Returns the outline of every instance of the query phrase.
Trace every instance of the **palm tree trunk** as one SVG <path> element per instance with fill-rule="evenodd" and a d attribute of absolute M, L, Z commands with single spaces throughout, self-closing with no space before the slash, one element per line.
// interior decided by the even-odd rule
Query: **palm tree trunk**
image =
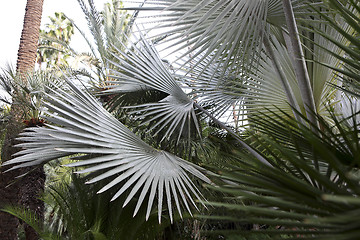
<path fill-rule="evenodd" d="M 44 178 L 43 170 L 33 172 L 30 176 L 22 178 L 18 183 L 9 187 L 5 187 L 14 180 L 14 176 L 19 175 L 19 172 L 12 172 L 4 173 L 5 168 L 1 168 L 0 177 L 1 181 L 0 188 L 0 207 L 7 205 L 16 205 L 20 202 L 27 208 L 33 210 L 41 218 L 44 212 L 44 206 L 42 202 L 38 200 L 38 193 L 43 190 Z M 21 77 L 22 81 L 26 81 L 26 74 L 34 69 L 36 58 L 41 20 L 43 3 L 44 0 L 27 0 L 25 12 L 23 28 L 20 41 L 16 71 L 18 76 Z M 20 109 L 16 103 L 16 99 L 13 99 L 13 103 L 11 107 L 11 121 L 7 129 L 4 146 L 2 150 L 2 161 L 4 162 L 10 159 L 13 154 L 19 150 L 14 147 L 15 138 L 23 129 Z M 0 213 L 0 240 L 13 240 L 17 239 L 17 231 L 18 221 L 12 217 L 4 213 Z M 36 232 L 27 226 L 25 226 L 27 240 L 33 240 L 38 239 Z"/>
<path fill-rule="evenodd" d="M 26 10 L 24 18 L 24 22 L 18 54 L 17 67 L 17 73 L 25 80 L 24 75 L 30 71 L 33 71 L 36 60 L 36 53 L 38 46 L 42 14 L 43 2 L 45 0 L 27 0 Z M 45 175 L 43 168 L 39 167 L 24 177 L 21 182 L 19 203 L 26 208 L 34 212 L 39 220 L 43 222 L 44 216 L 44 203 L 39 199 L 39 195 L 44 191 Z M 29 226 L 26 224 L 24 225 L 25 235 L 27 240 L 35 240 L 39 239 L 38 234 Z M 23 169 L 24 173 L 29 171 L 32 169 Z"/>
<path fill-rule="evenodd" d="M 16 205 L 19 193 L 20 184 L 17 180 L 16 182 L 14 178 L 22 173 L 18 170 L 4 173 L 9 167 L 0 167 L 0 209 L 1 209 L 8 205 Z M 13 147 L 16 134 L 21 131 L 22 125 L 17 122 L 10 119 L 10 122 L 7 126 L 7 130 L 6 135 L 4 141 L 4 145 L 2 146 L 1 159 L 3 161 L 9 160 L 13 154 L 18 150 Z M 19 222 L 17 218 L 7 213 L 0 211 L 0 240 L 13 240 L 18 239 L 17 233 L 17 229 Z"/>
<path fill-rule="evenodd" d="M 34 69 L 36 58 L 36 53 L 38 45 L 39 36 L 42 13 L 42 9 L 44 0 L 27 0 L 27 3 L 25 11 L 24 22 L 20 42 L 18 53 L 18 57 L 17 61 L 16 72 L 23 75 L 30 71 Z"/>

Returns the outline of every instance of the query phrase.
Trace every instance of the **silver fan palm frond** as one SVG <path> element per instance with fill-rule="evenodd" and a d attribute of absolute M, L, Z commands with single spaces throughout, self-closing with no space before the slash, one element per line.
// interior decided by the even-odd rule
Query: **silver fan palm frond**
<path fill-rule="evenodd" d="M 181 0 L 167 0 L 163 1 L 147 1 L 143 7 L 139 8 L 131 8 L 137 10 L 162 10 L 153 21 L 159 22 L 159 26 L 154 29 L 161 29 L 162 34 L 167 36 L 166 41 L 170 44 L 167 48 L 174 52 L 181 50 L 187 49 L 179 58 L 190 55 L 192 56 L 192 60 L 200 55 L 204 59 L 211 55 L 212 60 L 221 60 L 221 64 L 231 66 L 235 70 L 239 72 L 247 70 L 253 66 L 253 62 L 259 57 L 257 54 L 262 47 L 262 40 L 264 35 L 269 35 L 269 25 L 283 26 L 285 17 L 281 0 L 225 0 L 221 1 Z M 307 12 L 303 8 L 309 8 L 307 4 L 308 0 L 293 0 L 292 3 L 295 13 Z M 241 66 L 237 63 L 242 62 Z"/>
<path fill-rule="evenodd" d="M 164 134 L 163 139 L 168 139 L 176 133 L 178 142 L 181 136 L 187 136 L 190 131 L 189 125 L 195 126 L 196 131 L 200 136 L 200 129 L 197 117 L 194 109 L 193 102 L 182 89 L 173 75 L 169 71 L 160 58 L 154 46 L 146 40 L 144 36 L 140 34 L 140 39 L 129 46 L 122 45 L 126 50 L 124 51 L 117 49 L 116 53 L 112 53 L 114 60 L 108 60 L 112 64 L 110 79 L 107 83 L 108 89 L 103 93 L 113 94 L 137 91 L 140 89 L 151 89 L 168 94 L 168 96 L 159 102 L 139 105 L 133 107 L 141 120 L 150 116 L 149 120 L 145 120 L 142 124 L 154 123 L 150 131 L 156 127 L 155 135 L 162 131 Z"/>
<path fill-rule="evenodd" d="M 192 98 L 197 100 L 202 105 L 211 108 L 211 113 L 216 117 L 220 118 L 230 110 L 230 109 L 243 103 L 246 98 L 247 93 L 246 86 L 246 77 L 240 74 L 237 75 L 231 72 L 231 70 L 226 70 L 222 65 L 212 61 L 211 55 L 200 61 L 201 57 L 200 56 L 195 60 L 199 62 L 196 66 L 193 66 L 192 62 L 183 65 L 181 69 L 185 72 L 183 74 L 179 72 L 178 76 L 182 81 L 191 91 L 189 94 Z"/>
<path fill-rule="evenodd" d="M 164 64 L 153 45 L 147 41 L 143 35 L 140 35 L 140 38 L 133 41 L 128 40 L 129 47 L 123 44 L 124 50 L 116 49 L 116 52 L 111 53 L 116 60 L 107 60 L 115 66 L 108 70 L 112 73 L 111 74 L 108 83 L 109 90 L 107 92 L 111 93 L 124 92 L 123 85 L 131 85 L 139 87 L 155 89 L 176 97 L 184 101 L 189 101 L 186 95 L 176 81 Z"/>
<path fill-rule="evenodd" d="M 256 112 L 260 110 L 270 109 L 280 115 L 282 110 L 291 114 L 292 109 L 287 100 L 286 92 L 284 91 L 282 82 L 274 67 L 273 63 L 266 52 L 262 52 L 259 62 L 257 71 L 253 72 L 249 75 L 249 89 L 251 98 L 248 102 L 248 112 Z M 284 45 L 283 46 L 276 37 L 272 37 L 270 43 L 273 50 L 273 54 L 280 64 L 282 70 L 287 82 L 292 90 L 293 97 L 299 105 L 303 107 L 302 101 L 295 74 L 294 69 L 291 63 L 291 59 Z"/>
<path fill-rule="evenodd" d="M 195 57 L 202 55 L 202 60 L 211 54 L 213 60 L 222 59 L 222 64 L 226 65 L 235 66 L 239 61 L 247 63 L 252 61 L 244 61 L 245 58 L 252 59 L 260 46 L 262 36 L 266 30 L 266 21 L 269 1 L 257 0 L 252 1 L 240 0 L 212 1 L 183 1 L 179 0 L 167 7 L 164 14 L 170 19 L 170 22 L 166 21 L 161 27 L 170 27 L 174 29 L 168 33 L 177 33 L 167 39 L 174 42 L 170 47 L 175 46 L 174 51 L 188 48 L 189 50 L 181 56 L 185 56 L 191 54 Z M 171 19 L 177 19 L 172 22 Z M 241 67 L 246 68 L 246 66 Z"/>
<path fill-rule="evenodd" d="M 185 82 L 192 90 L 192 94 L 201 104 L 210 108 L 213 115 L 224 120 L 231 111 L 231 116 L 229 120 L 243 119 L 246 115 L 264 110 L 265 108 L 270 109 L 278 114 L 282 111 L 291 113 L 291 108 L 287 101 L 286 95 L 283 90 L 281 81 L 269 57 L 263 50 L 258 60 L 257 69 L 245 75 L 241 73 L 237 74 L 226 68 L 219 68 L 219 64 L 212 62 L 211 56 L 207 58 L 194 67 L 189 64 L 185 65 L 184 71 L 189 73 L 183 77 Z M 302 103 L 290 58 L 285 47 L 274 36 L 271 40 L 271 46 L 275 55 L 282 67 L 285 77 L 292 89 L 298 102 Z"/>
<path fill-rule="evenodd" d="M 16 164 L 9 170 L 46 163 L 51 160 L 66 156 L 81 155 L 76 162 L 68 165 L 73 167 L 82 165 L 83 169 L 78 173 L 99 172 L 101 173 L 88 182 L 91 183 L 105 179 L 112 180 L 99 191 L 100 193 L 114 187 L 120 187 L 112 200 L 116 199 L 128 189 L 130 192 L 124 204 L 124 207 L 135 194 L 139 194 L 138 202 L 134 214 L 135 215 L 144 201 L 145 197 L 148 196 L 146 219 L 148 218 L 156 195 L 158 202 L 158 213 L 160 222 L 163 206 L 163 202 L 166 195 L 167 207 L 172 221 L 173 201 L 181 217 L 181 206 L 184 206 L 190 212 L 189 202 L 196 207 L 193 197 L 202 201 L 202 195 L 190 179 L 189 174 L 195 176 L 208 183 L 211 181 L 203 174 L 203 169 L 170 153 L 152 148 L 127 128 L 102 107 L 100 103 L 85 90 L 68 80 L 68 92 L 57 88 L 47 95 L 45 105 L 47 109 L 47 118 L 48 123 L 46 127 L 29 128 L 17 139 L 23 143 L 17 145 L 23 149 L 16 154 L 15 158 L 5 163 L 5 165 Z"/>

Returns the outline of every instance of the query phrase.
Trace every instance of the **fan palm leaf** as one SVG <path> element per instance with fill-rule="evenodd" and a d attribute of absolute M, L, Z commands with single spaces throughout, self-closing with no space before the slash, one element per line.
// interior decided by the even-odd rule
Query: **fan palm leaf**
<path fill-rule="evenodd" d="M 16 154 L 15 158 L 5 164 L 17 164 L 9 170 L 41 164 L 57 158 L 77 154 L 88 156 L 83 160 L 68 165 L 71 166 L 90 166 L 78 172 L 83 173 L 96 172 L 103 172 L 88 182 L 91 183 L 107 178 L 113 178 L 111 182 L 104 186 L 99 192 L 105 191 L 125 181 L 123 185 L 113 197 L 113 201 L 132 186 L 132 189 L 124 205 L 138 192 L 140 196 L 134 214 L 135 214 L 148 194 L 149 198 L 146 219 L 149 215 L 156 195 L 158 199 L 158 211 L 160 220 L 164 198 L 166 196 L 169 212 L 172 220 L 172 199 L 174 199 L 179 213 L 181 212 L 180 201 L 190 211 L 189 201 L 195 206 L 192 195 L 201 200 L 201 193 L 191 181 L 187 173 L 189 173 L 209 183 L 211 182 L 203 173 L 201 168 L 169 153 L 155 149 L 148 145 L 107 112 L 95 98 L 72 82 L 68 81 L 69 92 L 55 88 L 52 92 L 46 96 L 47 120 L 52 123 L 40 128 L 29 128 L 27 132 L 22 133 L 18 140 L 24 143 L 17 145 L 24 149 Z"/>
<path fill-rule="evenodd" d="M 212 111 L 217 117 L 221 117 L 232 109 L 234 116 L 229 119 L 229 123 L 235 119 L 241 119 L 245 116 L 267 108 L 279 113 L 280 109 L 289 113 L 293 110 L 287 101 L 287 97 L 283 89 L 282 82 L 277 72 L 273 67 L 273 63 L 268 55 L 263 51 L 259 57 L 257 70 L 245 75 L 236 75 L 229 72 L 222 74 L 223 70 L 218 68 L 217 64 L 210 64 L 205 60 L 198 64 L 185 78 L 186 84 L 192 89 L 192 93 L 197 100 L 204 105 L 209 105 L 213 108 Z M 287 81 L 292 89 L 297 102 L 302 106 L 302 101 L 294 71 L 290 58 L 285 47 L 278 39 L 274 37 L 271 42 L 274 54 L 281 66 Z M 184 71 L 190 71 L 191 65 Z M 211 61 L 211 59 L 206 60 Z"/>
<path fill-rule="evenodd" d="M 212 109 L 212 114 L 216 117 L 220 117 L 225 114 L 231 107 L 236 106 L 247 99 L 243 94 L 247 87 L 247 83 L 246 79 L 242 81 L 242 79 L 237 79 L 235 74 L 227 71 L 223 75 L 223 67 L 219 68 L 217 63 L 211 63 L 211 57 L 208 57 L 200 61 L 201 57 L 196 58 L 197 66 L 192 66 L 191 64 L 187 64 L 181 69 L 185 72 L 176 76 L 185 84 L 184 88 L 188 88 L 192 91 L 188 95 L 202 104 L 202 105 Z M 185 74 L 189 72 L 191 74 Z"/>
<path fill-rule="evenodd" d="M 165 23 L 158 26 L 162 28 L 172 27 L 165 33 L 172 36 L 168 37 L 167 41 L 173 42 L 170 47 L 174 47 L 174 51 L 189 48 L 182 56 L 190 54 L 194 57 L 200 56 L 204 59 L 209 56 L 214 60 L 221 59 L 221 63 L 225 65 L 230 65 L 240 71 L 239 66 L 236 66 L 240 60 L 243 64 L 243 69 L 249 67 L 249 63 L 256 57 L 256 53 L 261 47 L 261 39 L 267 27 L 267 18 L 271 18 L 275 23 L 277 18 L 282 17 L 280 1 L 247 1 L 239 0 L 215 1 L 159 1 L 160 6 L 164 6 L 164 12 L 160 19 Z M 243 60 L 248 58 L 248 62 Z"/>
<path fill-rule="evenodd" d="M 244 75 L 233 72 L 234 66 L 225 64 L 221 58 L 215 57 L 216 53 L 202 53 L 198 55 L 193 54 L 179 63 L 187 73 L 186 82 L 194 91 L 197 98 L 209 103 L 214 101 L 216 108 L 214 112 L 219 111 L 223 113 L 232 108 L 234 114 L 243 114 L 249 111 L 258 111 L 263 107 L 270 109 L 279 113 L 278 108 L 289 113 L 293 109 L 304 112 L 307 104 L 304 103 L 303 93 L 300 89 L 298 80 L 295 73 L 294 62 L 289 54 L 289 47 L 284 38 L 288 38 L 287 33 L 282 31 L 283 25 L 278 22 L 279 28 L 271 27 L 271 47 L 274 52 L 274 56 L 269 56 L 268 52 L 261 51 L 258 55 L 256 68 Z M 344 46 L 346 39 L 324 23 L 319 16 L 327 11 L 319 12 L 311 11 L 305 1 L 292 1 L 295 11 L 302 19 L 300 26 L 303 34 L 308 35 L 313 34 L 310 45 L 308 40 L 304 41 L 304 49 L 308 49 L 309 60 L 307 64 L 311 82 L 312 92 L 315 103 L 315 112 L 321 112 L 330 121 L 326 108 L 330 102 L 333 106 L 336 90 L 331 85 L 337 84 L 337 79 L 334 71 L 326 66 L 340 66 L 341 61 L 332 55 L 336 54 L 340 55 L 344 52 L 339 46 L 329 41 L 322 34 L 314 33 L 314 29 L 321 29 L 326 32 L 326 36 L 332 36 Z M 275 68 L 272 57 L 276 59 L 280 64 L 284 79 L 279 78 L 279 70 Z M 276 18 L 283 19 L 282 7 L 276 11 Z M 311 6 L 318 9 L 325 6 L 320 3 L 316 3 Z M 236 62 L 238 67 L 246 65 L 242 59 Z M 290 93 L 284 87 L 284 82 L 289 85 Z M 275 1 L 273 6 L 277 8 L 280 3 Z M 345 32 L 350 33 L 351 29 L 343 28 Z M 294 99 L 293 103 L 289 105 L 290 99 Z M 312 28 L 304 28 L 308 24 Z M 230 54 L 226 58 L 232 58 Z M 296 108 L 299 104 L 300 109 Z"/>
<path fill-rule="evenodd" d="M 116 55 L 114 53 L 112 58 L 117 61 L 108 60 L 114 67 L 111 71 L 110 79 L 107 83 L 108 89 L 102 92 L 106 94 L 133 92 L 140 90 L 155 90 L 169 95 L 156 103 L 151 103 L 134 106 L 134 112 L 138 114 L 140 118 L 144 119 L 148 116 L 152 116 L 149 120 L 142 122 L 145 124 L 152 122 L 154 123 L 149 131 L 156 128 L 155 135 L 166 128 L 168 128 L 164 135 L 164 138 L 170 138 L 174 133 L 178 133 L 178 141 L 182 134 L 186 136 L 190 132 L 189 125 L 192 123 L 200 136 L 199 124 L 193 106 L 193 102 L 182 89 L 174 77 L 165 66 L 154 48 L 141 34 L 137 44 L 132 44 L 129 46 L 122 45 L 127 51 L 122 51 L 118 48 Z"/>
<path fill-rule="evenodd" d="M 303 25 L 295 23 L 295 17 L 311 22 L 314 17 L 318 20 L 318 13 L 311 10 L 310 6 L 319 9 L 324 9 L 323 3 L 303 0 L 283 1 L 274 0 L 262 1 L 244 1 L 240 0 L 218 1 L 150 1 L 148 6 L 133 9 L 144 10 L 156 10 L 160 9 L 149 4 L 157 4 L 164 10 L 159 19 L 161 28 L 168 28 L 166 41 L 174 43 L 169 48 L 174 47 L 175 51 L 186 49 L 179 58 L 190 57 L 181 63 L 187 65 L 189 75 L 193 74 L 195 68 L 199 78 L 206 71 L 205 76 L 208 76 L 207 68 L 223 69 L 222 75 L 226 75 L 230 72 L 235 75 L 236 79 L 244 79 L 244 74 L 249 75 L 265 70 L 261 67 L 263 43 L 267 37 L 273 35 L 271 28 L 276 27 L 280 29 L 281 35 L 291 30 L 296 31 L 288 38 L 291 43 L 284 49 L 290 60 L 285 66 L 294 69 L 297 87 L 293 85 L 294 81 L 293 76 L 288 78 L 289 72 L 283 74 L 281 68 L 275 68 L 273 56 L 270 56 L 268 69 L 273 68 L 270 74 L 281 80 L 281 87 L 276 90 L 277 96 L 282 95 L 286 96 L 285 101 L 279 101 L 280 106 L 287 100 L 292 108 L 300 110 L 297 105 L 306 110 L 308 117 L 314 125 L 316 121 L 312 116 L 317 110 L 316 100 L 324 100 L 324 96 L 328 97 L 330 89 L 326 89 L 327 93 L 323 94 L 324 84 L 324 79 L 327 75 L 318 80 L 319 72 L 314 73 L 310 72 L 313 82 L 312 86 L 310 80 L 308 72 L 313 69 L 307 69 L 301 49 L 310 49 L 311 54 L 316 54 L 317 50 L 313 51 L 311 46 L 305 42 L 301 43 L 297 31 L 297 25 Z M 284 20 L 286 17 L 291 19 L 294 24 L 286 27 Z M 296 41 L 292 41 L 295 34 L 297 36 Z M 251 94 L 250 89 L 244 94 Z M 311 87 L 318 86 L 316 90 Z M 242 85 L 242 80 L 237 84 Z M 283 39 L 281 44 L 285 46 Z M 320 81 L 319 85 L 314 81 Z M 281 89 L 285 94 L 280 93 Z M 319 67 L 314 70 L 319 71 Z M 270 81 L 268 85 L 274 82 Z M 298 43 L 293 46 L 294 42 Z M 276 57 L 283 57 L 278 55 Z"/>
<path fill-rule="evenodd" d="M 118 55 L 113 55 L 120 63 L 110 61 L 119 71 L 111 69 L 114 74 L 110 77 L 116 81 L 109 81 L 109 90 L 104 91 L 105 93 L 128 92 L 129 89 L 134 90 L 150 88 L 170 95 L 156 104 L 145 104 L 138 106 L 137 111 L 146 112 L 146 114 L 142 114 L 143 118 L 149 115 L 154 115 L 153 119 L 159 120 L 154 124 L 160 128 L 156 133 L 158 133 L 167 126 L 168 128 L 163 137 L 169 137 L 174 133 L 176 129 L 180 129 L 178 140 L 181 134 L 187 134 L 189 140 L 190 128 L 193 122 L 193 124 L 200 135 L 198 120 L 195 114 L 194 106 L 206 115 L 210 114 L 186 95 L 177 82 L 173 75 L 167 70 L 158 56 L 156 51 L 151 46 L 140 33 L 139 47 L 133 45 L 132 49 L 128 49 L 127 53 L 118 50 Z M 244 141 L 237 137 L 243 146 L 251 150 Z M 228 130 L 230 129 L 217 120 L 217 122 Z M 254 153 L 259 159 L 263 158 L 254 151 Z M 188 127 L 184 128 L 187 122 Z M 213 114 L 209 116 L 213 119 Z"/>

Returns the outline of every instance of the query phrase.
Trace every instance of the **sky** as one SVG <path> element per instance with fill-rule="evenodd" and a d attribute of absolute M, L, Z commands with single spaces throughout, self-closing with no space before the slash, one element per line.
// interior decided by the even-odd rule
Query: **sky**
<path fill-rule="evenodd" d="M 1 33 L 0 38 L 0 69 L 5 67 L 8 62 L 15 69 L 17 55 L 23 23 L 23 20 L 25 12 L 26 0 L 0 0 L 0 29 Z M 90 35 L 90 34 L 87 30 L 87 26 L 86 21 L 77 0 L 44 0 L 42 19 L 42 28 L 47 23 L 49 23 L 48 16 L 52 16 L 56 12 L 64 12 L 69 18 L 73 19 L 78 26 Z M 71 41 L 71 46 L 79 52 L 87 51 L 85 40 L 82 37 L 76 30 Z M 100 11 L 103 7 L 104 3 L 109 2 L 109 0 L 93 0 L 96 6 Z"/>
<path fill-rule="evenodd" d="M 12 69 L 16 68 L 17 53 L 18 51 L 23 24 L 26 4 L 27 0 L 0 0 L 0 74 L 2 73 L 2 69 L 6 70 L 8 64 Z M 86 20 L 77 0 L 44 0 L 41 27 L 44 30 L 46 23 L 50 23 L 49 16 L 54 16 L 54 12 L 64 12 L 66 16 L 72 19 L 79 28 L 89 37 L 90 41 L 94 41 L 88 27 Z M 90 52 L 88 45 L 80 33 L 79 33 L 75 27 L 75 32 L 71 39 L 70 45 L 76 52 Z M 105 3 L 111 2 L 113 0 L 93 0 L 99 12 L 103 9 Z M 159 54 L 168 60 L 172 61 L 175 58 L 166 56 L 168 54 L 166 49 Z M 5 95 L 4 91 L 0 88 L 0 96 Z M 134 6 L 134 4 L 127 2 L 129 7 Z M 138 6 L 139 2 L 135 2 L 135 6 Z M 145 13 L 145 17 L 149 15 L 149 13 Z M 150 13 L 151 16 L 154 13 Z"/>

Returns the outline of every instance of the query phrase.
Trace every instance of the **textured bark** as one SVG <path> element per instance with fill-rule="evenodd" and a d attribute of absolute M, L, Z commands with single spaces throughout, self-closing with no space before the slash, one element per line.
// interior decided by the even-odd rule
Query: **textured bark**
<path fill-rule="evenodd" d="M 35 171 L 30 175 L 19 180 L 14 184 L 9 187 L 5 187 L 17 179 L 14 178 L 24 172 L 24 170 L 14 171 L 4 173 L 5 168 L 3 166 L 0 171 L 0 207 L 7 205 L 17 205 L 22 202 L 26 208 L 27 207 L 36 212 L 41 216 L 44 211 L 43 202 L 39 206 L 38 193 L 43 190 L 44 177 L 43 170 L 39 172 Z M 33 71 L 35 65 L 41 20 L 43 3 L 44 0 L 27 0 L 25 12 L 23 28 L 20 41 L 17 64 L 16 69 L 17 75 L 21 77 L 23 81 L 26 81 L 25 75 L 29 72 Z M 4 162 L 11 159 L 11 156 L 18 151 L 14 146 L 16 136 L 20 133 L 23 128 L 21 114 L 16 104 L 12 104 L 11 111 L 12 118 L 8 126 L 4 143 L 2 150 L 2 161 Z M 17 239 L 17 233 L 18 219 L 4 213 L 0 213 L 0 240 L 13 240 Z M 38 239 L 37 234 L 27 226 L 25 226 L 26 234 L 28 240 L 33 240 Z M 17 101 L 15 96 L 14 102 Z M 20 193 L 21 198 L 18 197 Z"/>
<path fill-rule="evenodd" d="M 16 205 L 18 197 L 20 185 L 18 181 L 16 183 L 15 177 L 19 175 L 21 171 L 13 171 L 5 173 L 4 172 L 7 168 L 1 166 L 0 173 L 0 208 L 9 205 Z M 12 154 L 17 153 L 17 149 L 13 147 L 14 143 L 14 139 L 17 134 L 21 131 L 22 125 L 12 119 L 7 127 L 7 132 L 5 137 L 4 144 L 2 149 L 1 156 L 2 162 L 10 159 Z M 9 214 L 0 211 L 0 240 L 13 240 L 17 239 L 17 227 L 19 223 L 17 218 Z M 7 187 L 10 183 L 12 186 Z"/>
<path fill-rule="evenodd" d="M 24 23 L 19 46 L 17 64 L 16 69 L 17 73 L 25 74 L 29 71 L 32 71 L 35 65 L 36 58 L 36 54 L 38 43 L 40 28 L 42 14 L 43 0 L 27 0 L 27 3 L 25 11 Z"/>
<path fill-rule="evenodd" d="M 44 0 L 27 0 L 27 3 L 25 12 L 24 23 L 19 47 L 17 65 L 17 73 L 22 77 L 28 72 L 33 71 L 35 65 L 40 29 L 42 13 L 43 3 Z M 39 198 L 39 194 L 41 194 L 44 189 L 45 175 L 42 167 L 38 169 L 32 170 L 32 172 L 21 179 L 21 183 L 19 195 L 19 203 L 26 208 L 31 210 L 36 213 L 37 217 L 42 221 L 44 216 L 44 203 Z M 28 240 L 35 240 L 39 239 L 38 234 L 29 226 L 25 223 L 24 227 L 26 238 Z M 32 169 L 21 169 L 25 173 Z"/>
<path fill-rule="evenodd" d="M 35 214 L 40 223 L 43 223 L 44 217 L 44 202 L 39 199 L 39 195 L 44 191 L 45 175 L 43 168 L 44 167 L 40 167 L 35 169 L 31 168 L 26 168 L 22 170 L 26 172 L 31 171 L 30 173 L 23 178 L 21 183 L 20 190 L 20 201 L 21 205 L 28 209 L 32 210 Z M 24 227 L 25 232 L 26 240 L 36 240 L 40 237 L 38 235 L 29 225 L 25 224 Z"/>

